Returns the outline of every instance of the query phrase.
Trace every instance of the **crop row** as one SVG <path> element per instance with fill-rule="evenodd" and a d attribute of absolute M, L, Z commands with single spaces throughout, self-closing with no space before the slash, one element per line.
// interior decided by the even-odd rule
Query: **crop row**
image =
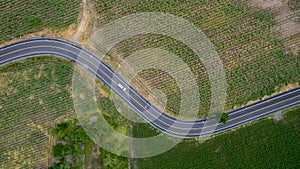
<path fill-rule="evenodd" d="M 191 22 L 205 33 L 214 46 L 221 60 L 225 70 L 227 82 L 227 108 L 231 108 L 235 105 L 241 105 L 246 103 L 251 100 L 256 100 L 273 93 L 276 87 L 286 83 L 294 83 L 299 81 L 297 73 L 299 71 L 299 56 L 286 53 L 284 45 L 284 39 L 278 39 L 281 30 L 275 29 L 276 25 L 288 22 L 288 17 L 279 21 L 280 23 L 275 22 L 275 11 L 272 12 L 259 9 L 251 9 L 244 4 L 225 0 L 207 4 L 199 1 L 189 1 L 179 4 L 176 2 L 159 2 L 149 1 L 143 4 L 141 1 L 129 2 L 124 0 L 116 2 L 102 3 L 97 8 L 100 15 L 99 21 L 101 26 L 113 20 L 132 13 L 147 12 L 163 12 L 170 13 L 183 18 Z M 166 50 L 175 54 L 187 64 L 195 76 L 199 88 L 200 100 L 200 110 L 198 114 L 201 117 L 207 113 L 210 103 L 210 82 L 204 64 L 188 46 L 172 38 L 161 35 L 146 34 L 135 36 L 121 42 L 114 47 L 117 52 L 118 56 L 127 57 L 134 52 L 142 49 L 159 48 Z M 178 110 L 180 99 L 180 91 L 175 89 L 177 85 L 167 73 L 155 73 L 151 70 L 140 73 L 140 76 L 151 89 L 139 86 L 138 88 L 144 88 L 150 96 L 152 88 L 159 88 L 163 90 L 168 100 L 167 109 L 173 114 L 178 114 Z M 176 65 L 169 65 L 167 60 L 163 61 L 158 61 L 165 63 L 164 67 L 176 67 Z M 145 55 L 144 63 L 150 63 Z M 120 60 L 116 58 L 117 63 Z"/>
<path fill-rule="evenodd" d="M 33 168 L 38 168 L 42 166 L 47 167 L 46 163 L 47 159 L 48 144 L 48 140 L 47 136 L 49 128 L 57 118 L 63 115 L 74 113 L 72 101 L 68 90 L 71 82 L 72 72 L 70 65 L 51 59 L 46 60 L 36 59 L 31 60 L 4 66 L 0 68 L 0 77 L 3 82 L 0 93 L 0 127 L 0 131 L 1 135 L 0 144 L 2 148 L 0 149 L 1 167 L 5 168 L 9 167 L 24 168 L 28 167 Z M 13 157 L 14 152 L 18 155 Z"/>
<path fill-rule="evenodd" d="M 0 29 L 1 33 L 0 38 L 0 43 L 13 38 L 17 38 L 20 36 L 47 28 L 58 30 L 62 28 L 65 28 L 71 24 L 76 23 L 79 11 L 80 0 L 70 1 L 65 0 L 61 1 L 53 1 L 41 0 L 43 1 L 36 0 L 32 1 L 16 0 L 5 0 L 0 2 L 0 18 L 1 22 Z"/>

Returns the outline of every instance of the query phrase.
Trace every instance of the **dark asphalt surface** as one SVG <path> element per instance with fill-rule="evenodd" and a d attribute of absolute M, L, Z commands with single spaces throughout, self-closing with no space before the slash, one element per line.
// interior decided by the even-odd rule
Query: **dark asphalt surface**
<path fill-rule="evenodd" d="M 119 74 L 114 72 L 107 64 L 103 62 L 95 55 L 80 47 L 73 43 L 63 40 L 48 38 L 36 38 L 32 39 L 29 39 L 5 46 L 0 48 L 0 66 L 13 62 L 35 56 L 49 55 L 71 61 L 75 63 L 96 76 L 99 80 L 116 94 L 144 119 L 149 123 L 158 129 L 172 136 L 184 138 L 196 137 L 219 133 L 267 116 L 271 114 L 300 104 L 300 86 L 289 91 L 281 93 L 269 98 L 244 107 L 229 111 L 229 120 L 227 124 L 218 124 L 212 120 L 210 121 L 203 119 L 193 121 L 176 119 L 162 112 L 152 105 L 145 99 L 127 82 Z M 122 89 L 117 84 L 121 84 L 126 90 Z"/>

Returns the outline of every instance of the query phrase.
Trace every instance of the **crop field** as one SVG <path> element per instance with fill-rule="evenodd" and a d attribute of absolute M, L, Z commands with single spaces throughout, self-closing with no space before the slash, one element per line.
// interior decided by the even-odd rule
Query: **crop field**
<path fill-rule="evenodd" d="M 28 167 L 35 168 L 45 168 L 48 163 L 49 132 L 49 128 L 57 118 L 61 117 L 74 116 L 73 103 L 70 94 L 70 89 L 72 73 L 72 66 L 67 63 L 49 58 L 47 59 L 33 59 L 29 61 L 23 61 L 4 66 L 0 68 L 0 99 L 0 127 L 0 146 L 0 168 L 24 168 Z"/>
<path fill-rule="evenodd" d="M 30 1 L 24 0 L 0 0 L 0 22 L 1 20 L 0 29 L 1 33 L 0 38 L 0 44 L 8 40 L 19 37 L 32 32 L 40 31 L 45 28 L 57 30 L 68 27 L 70 25 L 77 22 L 77 19 L 79 14 L 80 0 L 74 0 L 70 1 L 66 0 L 57 1 L 41 0 L 34 0 Z"/>
<path fill-rule="evenodd" d="M 226 110 L 274 93 L 277 88 L 286 85 L 299 85 L 300 81 L 300 11 L 299 0 L 289 0 L 279 7 L 262 8 L 258 5 L 247 0 L 242 1 L 224 0 L 220 1 L 194 0 L 188 0 L 180 3 L 176 1 L 108 0 L 96 0 L 97 22 L 99 27 L 116 19 L 133 13 L 146 12 L 163 12 L 176 15 L 189 21 L 204 32 L 213 44 L 224 66 L 227 82 L 227 89 Z M 63 119 L 72 119 L 76 118 L 72 97 L 72 86 L 73 64 L 65 61 L 45 56 L 28 59 L 0 67 L 0 169 L 13 168 L 46 168 L 53 163 L 51 159 L 51 148 L 56 144 L 50 131 L 57 122 Z M 186 140 L 168 152 L 154 157 L 134 160 L 134 164 L 139 168 L 194 168 L 198 166 L 202 168 L 229 168 L 274 168 L 279 166 L 283 168 L 300 168 L 298 161 L 300 130 L 299 120 L 300 106 L 285 112 L 283 121 L 275 122 L 271 119 L 264 119 L 246 127 L 242 127 L 233 132 L 225 133 L 209 140 L 202 144 L 192 140 Z M 0 3 L 0 43 L 31 33 L 46 29 L 61 30 L 77 22 L 81 0 L 62 1 L 36 0 L 31 1 L 3 0 Z M 117 44 L 107 55 L 112 59 L 114 64 L 129 56 L 134 52 L 142 49 L 155 48 L 160 48 L 174 53 L 189 66 L 196 79 L 199 90 L 200 98 L 198 117 L 204 117 L 209 110 L 211 93 L 209 77 L 202 62 L 188 46 L 170 37 L 152 34 L 145 34 L 132 37 Z M 157 69 L 149 69 L 140 72 L 132 84 L 148 97 L 154 98 L 155 102 L 150 101 L 171 115 L 178 116 L 181 98 L 180 89 L 174 78 L 167 73 Z M 114 129 L 129 136 L 129 121 L 121 115 L 111 99 L 114 95 L 104 86 L 98 83 L 96 87 L 96 98 L 99 108 L 105 119 Z M 97 156 L 96 163 L 100 162 L 101 167 L 112 168 L 116 167 L 127 168 L 127 158 L 119 157 L 100 148 L 100 156 Z M 133 136 L 142 138 L 160 134 L 157 130 L 147 124 L 139 124 L 133 123 Z M 150 92 L 155 89 L 161 90 L 168 102 L 160 100 L 158 95 Z M 75 162 L 83 158 L 77 150 L 81 143 L 74 142 L 77 146 Z M 86 145 L 86 151 L 92 151 L 94 146 L 89 139 Z M 76 127 L 71 126 L 72 131 L 82 130 L 76 122 Z M 84 152 L 85 158 L 92 158 L 90 152 Z M 93 162 L 86 160 L 84 165 Z M 61 136 L 60 141 L 66 138 Z M 165 67 L 171 66 L 165 63 Z"/>
<path fill-rule="evenodd" d="M 276 87 L 290 83 L 296 84 L 299 83 L 300 59 L 299 55 L 300 35 L 294 22 L 295 16 L 300 13 L 297 9 L 285 9 L 290 10 L 290 14 L 285 17 L 278 17 L 282 8 L 277 8 L 263 9 L 252 5 L 247 1 L 240 2 L 224 0 L 225 1 L 187 1 L 183 2 L 167 1 L 163 2 L 151 1 L 144 2 L 140 0 L 132 1 L 130 0 L 108 1 L 97 0 L 97 9 L 100 17 L 98 21 L 100 27 L 114 20 L 133 13 L 146 12 L 163 12 L 176 15 L 185 19 L 191 22 L 205 33 L 214 46 L 223 64 L 225 70 L 227 82 L 227 94 L 226 109 L 230 109 L 238 105 L 243 105 L 250 101 L 259 99 L 275 92 Z M 198 116 L 202 117 L 207 114 L 210 103 L 210 84 L 208 76 L 203 64 L 193 51 L 184 44 L 172 38 L 160 35 L 148 34 L 144 34 L 130 38 L 119 43 L 110 51 L 109 56 L 118 62 L 138 50 L 149 48 L 159 48 L 167 50 L 179 56 L 190 68 L 196 78 L 200 96 L 200 103 Z M 171 114 L 178 115 L 181 96 L 180 91 L 174 80 L 168 73 L 159 70 L 152 69 L 141 71 L 133 84 L 145 84 L 137 87 L 149 95 L 153 89 L 160 89 L 165 95 L 167 99 L 166 111 Z M 293 21 L 294 27 L 286 26 Z M 157 104 L 163 104 L 163 102 Z"/>
<path fill-rule="evenodd" d="M 9 168 L 44 168 L 52 163 L 49 160 L 51 145 L 54 143 L 50 133 L 50 130 L 56 122 L 63 120 L 76 118 L 72 96 L 72 87 L 73 65 L 66 61 L 56 59 L 52 57 L 37 57 L 6 65 L 0 68 L 0 161 L 0 169 Z M 118 113 L 113 103 L 102 88 L 104 87 L 98 81 L 95 91 L 96 97 L 99 105 L 99 109 L 108 123 L 115 129 L 128 135 L 128 121 Z M 103 150 L 102 150 L 102 159 L 120 159 Z"/>
<path fill-rule="evenodd" d="M 181 143 L 171 150 L 162 154 L 150 158 L 140 159 L 136 161 L 137 168 L 218 168 L 299 168 L 299 158 L 300 144 L 298 140 L 300 139 L 300 123 L 300 108 L 299 106 L 286 111 L 283 115 L 284 119 L 280 121 L 276 122 L 272 119 L 263 119 L 249 126 L 240 128 L 233 132 L 226 133 L 215 137 L 201 144 L 196 141 L 192 141 L 188 140 Z M 136 131 L 139 136 L 143 129 L 143 128 Z M 147 128 L 145 131 L 149 131 Z"/>

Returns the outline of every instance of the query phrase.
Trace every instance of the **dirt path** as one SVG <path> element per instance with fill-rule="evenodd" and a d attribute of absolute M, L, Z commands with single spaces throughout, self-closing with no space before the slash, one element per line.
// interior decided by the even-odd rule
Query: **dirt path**
<path fill-rule="evenodd" d="M 80 22 L 78 27 L 77 27 L 76 31 L 70 39 L 70 41 L 72 41 L 76 43 L 84 44 L 86 40 L 89 36 L 95 29 L 96 27 L 95 23 L 96 16 L 96 12 L 94 9 L 94 4 L 93 0 L 82 0 L 82 7 L 79 18 Z"/>
<path fill-rule="evenodd" d="M 81 37 L 82 33 L 86 30 L 88 24 L 87 20 L 88 22 L 88 17 L 87 4 L 87 0 L 83 0 L 82 2 L 82 6 L 81 19 L 79 26 L 77 29 L 77 30 L 74 35 L 69 39 L 74 42 L 78 42 L 80 37 Z"/>
<path fill-rule="evenodd" d="M 129 130 L 130 134 L 129 132 L 130 138 L 130 158 L 128 158 L 128 169 L 137 168 L 137 166 L 135 164 L 133 156 L 134 151 L 133 148 L 133 139 L 132 141 L 133 135 L 133 127 L 131 122 L 129 126 Z M 133 165 L 135 166 L 132 166 Z"/>

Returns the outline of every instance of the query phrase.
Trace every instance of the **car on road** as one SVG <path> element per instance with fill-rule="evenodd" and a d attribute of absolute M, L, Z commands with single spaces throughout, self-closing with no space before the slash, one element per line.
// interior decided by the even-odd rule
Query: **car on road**
<path fill-rule="evenodd" d="M 146 109 L 150 108 L 150 104 L 148 103 L 143 107 Z"/>
<path fill-rule="evenodd" d="M 118 83 L 118 87 L 124 91 L 125 93 L 126 89 L 122 84 Z"/>

